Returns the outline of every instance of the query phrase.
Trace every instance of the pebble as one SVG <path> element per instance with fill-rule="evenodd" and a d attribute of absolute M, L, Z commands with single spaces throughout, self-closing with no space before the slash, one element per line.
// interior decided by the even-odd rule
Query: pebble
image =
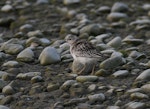
<path fill-rule="evenodd" d="M 129 57 L 131 57 L 138 60 L 144 58 L 146 58 L 146 56 L 142 53 L 136 51 L 132 51 L 129 55 Z"/>
<path fill-rule="evenodd" d="M 16 61 L 9 61 L 5 63 L 1 66 L 6 67 L 19 67 L 19 63 Z"/>
<path fill-rule="evenodd" d="M 87 88 L 89 92 L 95 91 L 97 87 L 97 85 L 95 84 L 91 84 L 91 86 L 90 84 L 88 88 Z"/>
<path fill-rule="evenodd" d="M 47 91 L 49 92 L 59 89 L 59 85 L 57 84 L 55 84 L 49 83 L 47 87 Z"/>
<path fill-rule="evenodd" d="M 87 75 L 89 76 L 77 76 L 76 79 L 77 81 L 82 83 L 85 82 L 94 82 L 98 80 L 98 77 L 97 76 L 93 76 Z"/>
<path fill-rule="evenodd" d="M 127 4 L 121 2 L 117 2 L 112 6 L 111 11 L 112 12 L 127 12 L 129 9 Z"/>
<path fill-rule="evenodd" d="M 9 104 L 9 103 L 13 101 L 13 97 L 11 96 L 8 96 L 4 97 L 1 101 L 0 99 L 0 104 L 3 105 Z"/>
<path fill-rule="evenodd" d="M 33 31 L 29 31 L 27 34 L 28 37 L 43 37 L 44 36 L 42 32 L 40 30 L 37 30 Z"/>
<path fill-rule="evenodd" d="M 1 9 L 2 12 L 9 12 L 13 10 L 13 7 L 11 5 L 7 4 L 8 5 L 4 5 Z"/>
<path fill-rule="evenodd" d="M 33 83 L 42 82 L 43 80 L 43 78 L 42 77 L 38 75 L 39 76 L 35 76 L 31 78 L 31 83 Z"/>
<path fill-rule="evenodd" d="M 115 12 L 111 12 L 109 15 L 108 13 L 107 20 L 112 22 L 122 20 L 127 20 L 128 18 L 127 14 L 123 13 Z"/>
<path fill-rule="evenodd" d="M 107 43 L 107 45 L 108 45 L 114 48 L 119 48 L 121 46 L 122 42 L 120 41 L 122 41 L 121 37 L 117 36 L 119 37 L 116 37 Z"/>
<path fill-rule="evenodd" d="M 89 24 L 91 25 L 84 26 L 84 27 L 80 29 L 80 34 L 83 34 L 88 33 L 88 35 L 98 35 L 104 32 L 105 30 L 101 25 L 97 24 Z"/>
<path fill-rule="evenodd" d="M 47 46 L 51 44 L 50 40 L 49 40 L 46 38 L 40 38 L 39 41 L 40 41 L 42 46 Z"/>
<path fill-rule="evenodd" d="M 136 79 L 136 81 L 140 81 L 138 80 L 145 81 L 149 81 L 150 79 L 150 69 L 146 69 L 148 70 L 144 70 Z"/>
<path fill-rule="evenodd" d="M 29 72 L 27 73 L 19 73 L 17 76 L 18 79 L 22 79 L 25 80 L 30 79 L 36 76 L 41 76 L 41 73 L 39 72 Z"/>
<path fill-rule="evenodd" d="M 132 88 L 134 89 L 127 90 L 126 93 L 129 94 L 136 93 L 137 92 L 141 92 L 142 91 L 141 88 Z"/>
<path fill-rule="evenodd" d="M 9 85 L 5 86 L 2 90 L 3 93 L 7 95 L 10 95 L 14 93 L 15 92 L 13 88 Z"/>
<path fill-rule="evenodd" d="M 22 45 L 18 44 L 5 43 L 1 46 L 1 50 L 2 50 L 6 53 L 13 55 L 17 54 L 22 51 L 24 47 Z"/>
<path fill-rule="evenodd" d="M 111 75 L 115 76 L 113 77 L 125 77 L 129 74 L 128 70 L 120 70 L 118 71 L 117 71 Z"/>
<path fill-rule="evenodd" d="M 25 49 L 17 55 L 17 60 L 25 62 L 32 62 L 34 59 L 34 52 L 29 48 L 27 48 Z"/>
<path fill-rule="evenodd" d="M 109 13 L 111 10 L 109 6 L 102 6 L 98 8 L 97 11 L 103 13 Z"/>
<path fill-rule="evenodd" d="M 68 5 L 79 3 L 82 1 L 80 0 L 63 0 L 63 4 Z"/>
<path fill-rule="evenodd" d="M 126 109 L 145 109 L 145 103 L 140 102 L 136 102 L 132 101 L 134 102 L 130 102 L 126 104 Z"/>
<path fill-rule="evenodd" d="M 148 95 L 138 92 L 134 92 L 136 93 L 132 93 L 130 96 L 130 97 L 132 100 L 137 99 L 139 100 L 144 99 L 148 99 L 150 97 Z"/>
<path fill-rule="evenodd" d="M 15 21 L 15 18 L 13 17 L 8 17 L 6 18 L 0 18 L 0 26 L 5 27 L 10 27 L 11 23 Z M 12 36 L 7 36 L 10 37 Z"/>
<path fill-rule="evenodd" d="M 26 40 L 26 45 L 27 47 L 32 46 L 32 44 L 42 45 L 41 44 L 41 42 L 39 38 L 35 37 L 30 37 L 30 38 Z"/>
<path fill-rule="evenodd" d="M 37 0 L 36 3 L 37 4 L 48 4 L 50 2 L 47 0 Z"/>
<path fill-rule="evenodd" d="M 1 78 L 0 81 L 0 90 L 1 90 L 5 87 L 3 86 L 7 86 L 5 85 L 7 84 L 5 80 L 4 82 Z"/>
<path fill-rule="evenodd" d="M 146 24 L 150 24 L 150 20 L 148 19 L 142 19 L 134 21 L 129 24 L 131 26 L 142 25 Z"/>
<path fill-rule="evenodd" d="M 61 89 L 66 91 L 67 90 L 75 83 L 77 82 L 74 80 L 68 80 L 64 82 L 60 88 Z"/>
<path fill-rule="evenodd" d="M 120 109 L 120 107 L 118 106 L 109 106 L 105 109 Z"/>
<path fill-rule="evenodd" d="M 1 79 L 3 75 L 8 73 L 4 71 L 0 71 L 0 77 Z"/>
<path fill-rule="evenodd" d="M 141 7 L 145 10 L 150 10 L 150 4 L 145 4 Z"/>
<path fill-rule="evenodd" d="M 33 31 L 33 26 L 30 24 L 25 24 L 23 25 L 18 29 L 22 32 L 25 33 L 26 33 L 30 31 Z"/>
<path fill-rule="evenodd" d="M 104 101 L 106 99 L 104 94 L 102 93 L 98 93 L 100 94 L 89 95 L 88 98 L 91 103 L 97 102 L 100 101 Z"/>
<path fill-rule="evenodd" d="M 148 93 L 150 92 L 150 84 L 146 84 L 142 86 L 141 89 L 143 92 Z"/>
<path fill-rule="evenodd" d="M 0 105 L 0 109 L 10 109 L 10 108 L 3 105 Z"/>
<path fill-rule="evenodd" d="M 53 64 L 57 63 L 61 61 L 61 59 L 60 55 L 55 48 L 51 47 L 46 47 L 41 53 L 39 57 L 40 63 L 40 64 L 44 65 Z"/>
<path fill-rule="evenodd" d="M 105 69 L 112 69 L 122 64 L 123 64 L 123 60 L 121 56 L 114 56 L 116 57 L 109 58 L 105 60 L 102 62 L 101 61 L 100 68 Z"/>

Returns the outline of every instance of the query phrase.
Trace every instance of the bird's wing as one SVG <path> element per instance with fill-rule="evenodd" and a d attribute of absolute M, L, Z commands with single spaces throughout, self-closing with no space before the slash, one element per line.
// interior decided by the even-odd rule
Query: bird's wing
<path fill-rule="evenodd" d="M 73 52 L 75 56 L 80 57 L 97 58 L 102 57 L 102 54 L 97 52 L 96 48 L 94 47 L 93 46 L 93 45 L 85 40 L 78 40 L 80 41 L 75 41 L 77 42 L 73 44 L 72 51 Z"/>

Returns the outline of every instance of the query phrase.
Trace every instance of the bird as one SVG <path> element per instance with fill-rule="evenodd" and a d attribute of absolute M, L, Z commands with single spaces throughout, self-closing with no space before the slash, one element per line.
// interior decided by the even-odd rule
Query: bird
<path fill-rule="evenodd" d="M 76 35 L 68 34 L 65 38 L 66 42 L 69 43 L 70 47 L 70 52 L 74 60 L 80 62 L 82 65 L 83 63 L 83 68 L 77 73 L 80 74 L 85 70 L 87 64 L 88 66 L 89 62 L 91 65 L 91 62 L 93 66 L 91 74 L 93 75 L 94 73 L 95 67 L 97 62 L 101 59 L 103 55 L 99 52 L 96 49 L 91 43 L 86 40 L 78 38 Z"/>

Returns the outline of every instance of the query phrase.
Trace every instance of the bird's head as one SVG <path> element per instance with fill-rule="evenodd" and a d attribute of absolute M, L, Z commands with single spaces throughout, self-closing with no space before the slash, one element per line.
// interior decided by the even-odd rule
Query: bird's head
<path fill-rule="evenodd" d="M 65 38 L 66 42 L 70 43 L 68 44 L 73 44 L 78 38 L 78 37 L 74 35 L 68 34 Z"/>

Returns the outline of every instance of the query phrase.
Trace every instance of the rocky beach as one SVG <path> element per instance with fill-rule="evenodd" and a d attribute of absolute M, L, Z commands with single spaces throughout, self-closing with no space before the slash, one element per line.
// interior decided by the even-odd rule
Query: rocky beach
<path fill-rule="evenodd" d="M 0 0 L 0 109 L 150 109 L 150 0 L 66 0 Z M 95 75 L 90 75 L 91 68 L 90 63 L 80 75 L 77 73 L 84 67 L 78 62 L 74 61 L 69 49 L 70 47 L 68 43 L 66 43 L 65 38 L 68 34 L 72 34 L 88 41 L 94 45 L 98 51 L 107 56 L 102 58 L 97 64 L 95 70 Z"/>

